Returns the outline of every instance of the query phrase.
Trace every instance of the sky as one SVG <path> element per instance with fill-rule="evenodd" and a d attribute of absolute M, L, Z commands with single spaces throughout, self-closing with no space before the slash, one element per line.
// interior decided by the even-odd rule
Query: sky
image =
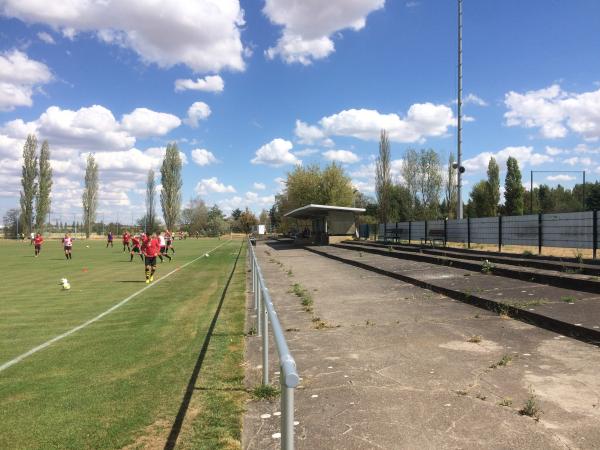
<path fill-rule="evenodd" d="M 373 197 L 374 167 L 381 128 L 391 135 L 392 174 L 399 182 L 402 154 L 408 148 L 434 148 L 445 161 L 456 150 L 457 2 L 453 0 L 89 0 L 0 0 L 0 214 L 18 206 L 23 143 L 29 132 L 49 141 L 54 175 L 51 221 L 80 219 L 85 157 L 93 152 L 100 168 L 99 220 L 129 222 L 144 215 L 144 183 L 150 168 L 158 172 L 167 143 L 176 142 L 183 158 L 183 203 L 200 196 L 208 205 L 217 204 L 226 212 L 246 206 L 257 212 L 272 205 L 287 173 L 297 165 L 341 163 L 358 189 Z M 503 174 L 507 157 L 517 157 L 526 182 L 532 171 L 556 171 L 534 173 L 534 183 L 571 186 L 580 180 L 584 169 L 588 181 L 600 178 L 600 2 L 596 0 L 464 0 L 463 63 L 463 164 L 465 168 L 463 200 L 467 201 L 470 187 L 483 178 L 490 156 L 497 158 Z"/>

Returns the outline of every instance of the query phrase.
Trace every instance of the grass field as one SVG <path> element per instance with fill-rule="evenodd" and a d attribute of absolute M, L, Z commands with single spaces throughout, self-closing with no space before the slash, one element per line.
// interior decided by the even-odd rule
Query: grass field
<path fill-rule="evenodd" d="M 241 240 L 189 239 L 175 242 L 176 252 L 172 262 L 159 263 L 154 283 L 134 298 L 95 322 L 33 354 L 0 372 L 0 448 L 163 448 L 169 436 L 171 449 L 176 438 L 177 448 L 240 448 L 241 416 L 246 395 L 243 384 L 243 333 L 245 306 L 245 249 Z M 0 241 L 4 281 L 0 298 L 0 366 L 48 340 L 90 320 L 145 287 L 143 263 L 137 259 L 130 263 L 129 256 L 116 246 L 107 250 L 102 242 L 75 241 L 72 261 L 66 261 L 58 241 L 47 241 L 39 258 L 33 258 L 33 249 L 28 243 Z M 221 309 L 208 343 L 207 334 L 220 303 Z M 62 277 L 69 279 L 71 291 L 63 291 L 58 284 Z M 209 257 L 202 257 L 185 267 L 181 266 L 214 249 Z M 162 277 L 174 270 L 173 274 L 161 281 Z"/>

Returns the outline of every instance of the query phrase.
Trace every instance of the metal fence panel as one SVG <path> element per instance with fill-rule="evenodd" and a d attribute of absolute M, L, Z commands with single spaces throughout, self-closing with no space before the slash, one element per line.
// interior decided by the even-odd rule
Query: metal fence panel
<path fill-rule="evenodd" d="M 444 220 L 432 220 L 428 221 L 428 232 L 432 230 L 439 230 L 443 231 L 444 229 Z"/>
<path fill-rule="evenodd" d="M 543 246 L 552 247 L 583 248 L 593 248 L 593 211 L 582 212 L 555 214 L 544 214 L 542 219 L 543 227 Z"/>
<path fill-rule="evenodd" d="M 425 222 L 423 221 L 416 221 L 411 223 L 411 240 L 414 241 L 418 241 L 425 238 Z"/>
<path fill-rule="evenodd" d="M 448 242 L 461 242 L 466 243 L 468 235 L 468 219 L 459 219 L 457 220 L 448 220 L 447 225 L 447 238 Z"/>
<path fill-rule="evenodd" d="M 538 230 L 539 230 L 538 215 L 513 216 L 506 216 L 502 218 L 502 239 L 503 245 L 514 245 L 537 246 L 539 241 Z"/>
<path fill-rule="evenodd" d="M 477 218 L 471 219 L 471 243 L 498 244 L 498 223 L 499 221 L 497 217 L 487 217 L 483 218 Z"/>

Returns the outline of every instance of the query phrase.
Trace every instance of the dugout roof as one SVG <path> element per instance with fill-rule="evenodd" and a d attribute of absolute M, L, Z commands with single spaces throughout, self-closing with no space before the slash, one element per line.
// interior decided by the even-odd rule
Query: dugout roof
<path fill-rule="evenodd" d="M 344 207 L 328 205 L 309 204 L 286 213 L 283 216 L 302 220 L 319 218 L 327 216 L 331 212 L 345 212 L 357 214 L 367 211 L 363 208 Z"/>

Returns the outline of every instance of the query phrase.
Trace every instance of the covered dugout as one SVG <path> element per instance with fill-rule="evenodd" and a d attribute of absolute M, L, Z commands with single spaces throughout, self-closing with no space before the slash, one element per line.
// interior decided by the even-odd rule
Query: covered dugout
<path fill-rule="evenodd" d="M 364 208 L 357 208 L 326 205 L 310 204 L 286 213 L 285 217 L 293 218 L 299 220 L 311 220 L 311 228 L 300 229 L 299 235 L 295 238 L 297 242 L 303 244 L 326 244 L 340 242 L 356 235 L 356 215 L 366 212 Z"/>

